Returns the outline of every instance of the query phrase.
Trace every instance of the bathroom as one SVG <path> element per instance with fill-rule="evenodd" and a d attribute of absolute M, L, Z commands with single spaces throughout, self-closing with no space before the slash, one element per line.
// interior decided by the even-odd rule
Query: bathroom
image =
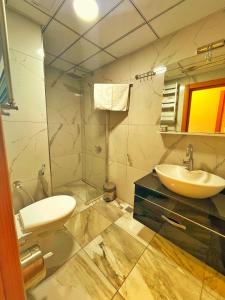
<path fill-rule="evenodd" d="M 181 166 L 186 173 L 201 170 L 216 175 L 221 181 L 225 180 L 225 142 L 222 129 L 211 132 L 209 118 L 212 108 L 205 112 L 206 105 L 202 105 L 198 111 L 204 111 L 194 124 L 205 127 L 193 132 L 187 129 L 181 116 L 176 115 L 178 128 L 172 128 L 167 123 L 169 116 L 166 106 L 166 85 L 174 80 L 182 85 L 185 72 L 178 74 L 181 66 L 203 61 L 203 66 L 213 64 L 212 70 L 207 69 L 202 73 L 190 68 L 189 84 L 216 80 L 222 83 L 213 86 L 225 88 L 224 64 L 225 60 L 225 0 L 219 0 L 49 0 L 1 0 L 0 25 L 1 32 L 0 67 L 1 73 L 3 62 L 7 91 L 7 101 L 1 102 L 0 151 L 0 227 L 3 241 L 0 245 L 0 299 L 20 300 L 103 299 L 123 300 L 138 299 L 197 299 L 206 300 L 225 299 L 225 249 L 224 244 L 225 200 L 224 191 L 218 189 L 215 196 L 193 196 L 198 179 L 187 188 L 183 184 L 177 194 L 172 184 L 167 189 L 162 172 L 171 171 L 161 166 Z M 97 86 L 102 89 L 110 87 L 125 87 L 126 107 L 96 109 Z M 39 217 L 45 224 L 60 218 L 60 225 L 28 238 L 31 225 L 39 227 Z M 21 216 L 30 219 L 25 233 L 20 229 L 24 226 Z M 158 213 L 168 225 L 158 225 L 156 218 Z M 177 234 L 185 228 L 187 234 L 176 240 Z M 161 212 L 163 206 L 165 211 L 174 210 L 170 215 Z M 212 202 L 217 209 L 210 214 Z M 181 214 L 185 214 L 185 222 L 179 219 Z M 186 222 L 192 220 L 190 232 Z M 176 231 L 169 230 L 173 225 L 177 226 Z M 220 116 L 222 125 L 224 108 Z M 205 232 L 210 233 L 211 243 Z"/>

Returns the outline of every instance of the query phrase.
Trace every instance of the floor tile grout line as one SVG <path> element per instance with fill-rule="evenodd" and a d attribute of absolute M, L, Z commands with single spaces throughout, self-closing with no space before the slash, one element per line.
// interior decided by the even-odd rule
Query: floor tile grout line
<path fill-rule="evenodd" d="M 146 245 L 142 253 L 139 257 L 137 261 L 128 274 L 124 280 L 122 284 L 118 290 L 117 291 L 119 294 L 119 291 L 124 284 L 126 280 L 127 280 L 131 273 L 137 265 L 144 254 L 147 249 L 148 251 L 148 247 L 153 238 L 154 238 L 155 234 L 154 235 L 151 240 L 148 244 L 147 247 Z"/>
<path fill-rule="evenodd" d="M 144 253 L 145 251 L 148 247 L 150 243 L 155 236 L 156 232 L 151 239 L 147 244 L 146 247 L 144 244 L 137 240 L 137 239 L 124 229 L 119 226 L 115 222 L 122 217 L 122 216 L 113 222 L 108 226 L 100 233 L 88 243 L 82 248 L 89 257 L 104 276 L 116 290 L 116 292 L 111 299 L 113 299 L 113 298 L 122 286 L 130 274 L 131 272 L 137 264 L 140 259 Z M 84 248 L 85 248 L 95 239 L 111 226 L 112 225 L 116 225 L 114 226 L 118 227 L 127 234 L 133 239 L 136 241 L 137 241 L 143 246 L 144 246 L 143 252 L 140 255 L 137 261 L 128 274 L 125 278 L 123 282 L 119 288 L 118 289 L 113 285 L 109 279 L 99 268 L 95 263 L 88 253 L 86 251 Z M 125 212 L 123 215 L 126 214 Z M 144 226 L 146 227 L 145 224 Z"/>
<path fill-rule="evenodd" d="M 119 288 L 118 289 L 113 285 L 107 275 L 102 272 L 102 271 L 96 264 L 84 248 L 86 248 L 89 243 L 93 242 L 94 239 L 100 235 L 99 233 L 97 236 L 84 247 L 80 250 L 84 250 L 85 252 L 95 265 L 97 267 L 107 280 L 113 287 L 116 291 L 112 298 L 110 299 L 114 299 L 113 298 L 119 290 L 125 281 L 128 277 L 130 273 L 133 270 L 134 266 L 125 278 L 123 282 Z M 124 231 L 130 236 L 137 241 L 135 238 L 122 228 L 120 227 L 116 224 L 113 223 L 106 228 L 106 229 L 101 232 L 101 234 L 106 230 L 107 230 L 109 226 L 114 225 L 115 225 L 120 228 L 120 229 Z M 146 246 L 146 247 L 142 244 L 144 246 L 144 250 L 143 251 L 140 255 L 137 261 L 139 261 L 139 260 L 142 256 L 144 252 L 148 246 Z"/>

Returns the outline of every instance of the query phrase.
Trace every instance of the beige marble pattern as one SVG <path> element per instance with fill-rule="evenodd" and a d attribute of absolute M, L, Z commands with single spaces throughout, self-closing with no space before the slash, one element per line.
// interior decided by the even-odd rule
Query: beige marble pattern
<path fill-rule="evenodd" d="M 113 224 L 104 231 L 98 236 L 90 243 L 84 248 L 85 250 L 99 268 L 110 281 L 114 286 L 117 290 L 120 287 L 127 276 L 145 249 L 145 247 L 126 232 L 124 230 Z"/>
<path fill-rule="evenodd" d="M 66 227 L 72 234 L 81 246 L 85 246 L 88 243 L 105 229 L 112 223 L 98 212 L 95 208 L 91 207 L 90 207 L 89 208 L 74 216 L 66 223 Z"/>
<path fill-rule="evenodd" d="M 150 243 L 149 247 L 148 248 L 152 253 L 160 259 L 170 261 L 170 263 L 185 270 L 191 274 L 200 281 L 203 281 L 206 265 L 202 262 L 188 253 L 183 250 L 172 243 L 166 239 L 157 234 L 155 236 Z"/>
<path fill-rule="evenodd" d="M 49 300 L 60 300 L 64 299 L 69 300 L 77 299 L 84 300 L 108 300 L 112 298 L 116 291 L 88 256 L 88 255 L 82 250 L 76 255 L 68 262 L 53 276 L 46 280 L 42 283 L 41 288 L 38 287 L 30 291 L 28 295 L 28 300 L 48 299 Z"/>
<path fill-rule="evenodd" d="M 116 220 L 115 224 L 119 226 L 121 228 L 126 231 L 131 235 L 137 240 L 145 246 L 148 246 L 149 243 L 153 238 L 155 234 L 155 232 L 154 232 L 136 220 L 135 220 L 131 214 L 125 213 L 127 214 L 125 214 L 117 220 Z"/>
<path fill-rule="evenodd" d="M 65 229 L 58 234 L 52 249 L 57 255 L 48 261 L 48 274 L 57 271 L 29 292 L 28 300 L 70 300 L 79 299 L 86 300 L 99 299 L 128 300 L 132 299 L 155 300 L 223 300 L 225 288 L 224 276 L 218 273 L 170 242 L 149 230 L 149 229 L 132 218 L 132 211 L 130 206 L 119 199 L 110 203 L 105 203 L 100 196 L 91 207 L 87 208 L 69 221 L 71 234 Z M 83 249 L 79 251 L 78 239 Z M 122 212 L 123 215 L 111 224 Z"/>
<path fill-rule="evenodd" d="M 120 218 L 124 213 L 132 213 L 133 209 L 132 207 L 118 199 L 118 198 L 111 202 L 105 202 L 103 199 L 103 197 L 100 197 L 98 202 L 95 204 L 94 208 L 102 215 L 110 221 L 113 222 Z"/>
<path fill-rule="evenodd" d="M 203 300 L 223 300 L 225 299 L 224 297 L 217 294 L 212 294 L 208 292 L 203 288 L 202 290 L 201 297 L 200 299 Z"/>
<path fill-rule="evenodd" d="M 169 260 L 162 260 L 155 256 L 152 252 L 147 249 L 122 286 L 119 291 L 126 300 L 140 299 L 145 300 L 166 299 L 164 300 L 178 299 L 182 300 L 199 299 L 201 291 L 202 282 L 198 280 L 189 273 L 178 267 L 171 264 Z"/>
<path fill-rule="evenodd" d="M 115 296 L 114 296 L 112 300 L 124 300 L 124 299 L 118 291 Z"/>
<path fill-rule="evenodd" d="M 203 283 L 203 289 L 210 295 L 216 299 L 221 300 L 225 299 L 225 276 L 224 276 L 213 269 L 207 266 L 205 271 L 205 275 Z"/>

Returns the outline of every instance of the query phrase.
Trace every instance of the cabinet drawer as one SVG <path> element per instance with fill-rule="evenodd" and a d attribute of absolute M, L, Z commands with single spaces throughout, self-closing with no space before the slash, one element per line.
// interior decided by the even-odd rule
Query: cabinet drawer
<path fill-rule="evenodd" d="M 150 202 L 160 206 L 186 218 L 192 220 L 197 223 L 202 225 L 220 234 L 225 235 L 225 221 L 203 211 L 192 206 L 185 203 L 188 200 L 189 204 L 194 200 L 184 199 L 184 197 L 178 196 L 181 201 L 177 201 L 164 195 L 152 190 L 147 189 L 142 187 L 136 186 L 135 189 L 136 196 L 143 198 Z M 216 209 L 211 202 L 211 211 L 216 210 Z M 196 201 L 202 201 L 200 200 L 195 200 Z M 181 200 L 183 198 L 183 202 Z"/>
<path fill-rule="evenodd" d="M 212 232 L 196 224 L 185 219 L 166 209 L 160 207 L 153 203 L 148 200 L 139 197 L 135 195 L 134 218 L 136 219 L 161 235 L 174 243 L 201 260 L 207 263 L 208 252 L 210 247 L 212 236 Z"/>

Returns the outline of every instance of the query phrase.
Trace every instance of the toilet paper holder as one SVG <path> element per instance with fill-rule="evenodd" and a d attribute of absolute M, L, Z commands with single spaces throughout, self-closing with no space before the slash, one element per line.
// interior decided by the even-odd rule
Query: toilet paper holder
<path fill-rule="evenodd" d="M 36 285 L 46 277 L 46 269 L 45 260 L 51 257 L 54 253 L 50 252 L 44 255 L 43 254 L 39 246 L 35 245 L 21 253 L 20 258 L 21 265 L 24 282 L 24 285 L 26 290 Z"/>

